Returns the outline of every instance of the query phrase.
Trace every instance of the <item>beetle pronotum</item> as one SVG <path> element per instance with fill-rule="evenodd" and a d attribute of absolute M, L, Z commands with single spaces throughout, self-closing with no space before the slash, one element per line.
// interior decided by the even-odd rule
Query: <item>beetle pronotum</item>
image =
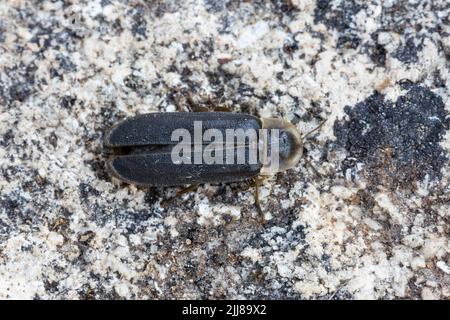
<path fill-rule="evenodd" d="M 222 183 L 240 181 L 257 177 L 271 175 L 280 171 L 284 171 L 297 165 L 302 155 L 303 147 L 303 138 L 295 126 L 286 120 L 275 118 L 260 118 L 247 114 L 241 114 L 225 112 L 180 112 L 176 113 L 152 113 L 128 118 L 113 127 L 105 137 L 105 145 L 113 149 L 114 154 L 107 162 L 108 169 L 115 177 L 125 182 L 140 185 L 161 187 L 168 186 L 194 185 L 202 183 Z M 263 154 L 273 154 L 277 144 L 277 166 L 266 163 L 262 157 L 258 157 L 256 162 L 249 161 L 250 153 L 256 147 L 247 140 L 240 144 L 236 142 L 231 157 L 235 160 L 239 151 L 244 152 L 245 162 L 227 161 L 216 163 L 194 162 L 190 161 L 196 157 L 198 152 L 204 152 L 211 143 L 221 144 L 225 154 L 230 148 L 222 141 L 216 142 L 217 134 L 227 135 L 230 130 L 245 132 L 252 130 L 260 132 L 265 129 L 270 130 L 269 135 L 272 139 L 267 139 Z M 201 123 L 201 132 L 202 136 L 211 129 L 215 130 L 214 141 L 194 140 L 188 140 L 188 144 L 192 144 L 193 149 L 188 156 L 184 155 L 185 162 L 175 162 L 173 153 L 174 147 L 181 142 L 173 137 L 173 132 L 181 129 L 186 133 L 195 136 L 197 132 L 196 123 Z M 217 152 L 221 148 L 216 148 L 213 153 L 217 157 Z M 197 145 L 201 143 L 201 149 L 196 149 Z M 270 132 L 278 132 L 276 136 Z M 257 145 L 260 150 L 262 145 Z"/>

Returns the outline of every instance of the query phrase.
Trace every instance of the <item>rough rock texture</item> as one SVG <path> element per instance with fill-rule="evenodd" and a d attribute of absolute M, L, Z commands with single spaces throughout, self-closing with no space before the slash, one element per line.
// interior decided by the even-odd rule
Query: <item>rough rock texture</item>
<path fill-rule="evenodd" d="M 397 298 L 450 298 L 450 117 L 450 4 L 447 0 L 387 1 L 292 0 L 288 1 L 143 1 L 135 0 L 43 1 L 10 0 L 0 2 L 0 298 L 134 298 L 316 298 L 320 299 Z M 305 146 L 305 159 L 294 169 L 266 180 L 261 190 L 263 218 L 255 211 L 253 194 L 246 183 L 200 187 L 197 192 L 185 194 L 164 204 L 178 189 L 143 188 L 123 184 L 110 178 L 103 165 L 108 153 L 101 145 L 107 127 L 128 116 L 157 111 L 189 111 L 189 95 L 197 104 L 226 104 L 234 111 L 257 115 L 287 117 L 305 133 L 327 119 L 322 129 L 309 138 Z"/>

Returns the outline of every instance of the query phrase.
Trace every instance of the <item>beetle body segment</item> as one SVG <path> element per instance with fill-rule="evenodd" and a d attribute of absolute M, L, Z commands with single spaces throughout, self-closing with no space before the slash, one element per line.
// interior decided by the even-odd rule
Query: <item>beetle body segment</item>
<path fill-rule="evenodd" d="M 222 183 L 245 180 L 260 175 L 267 175 L 275 173 L 258 159 L 257 162 L 248 161 L 252 149 L 248 140 L 240 140 L 232 150 L 224 144 L 211 154 L 217 155 L 217 150 L 229 153 L 234 159 L 238 159 L 238 153 L 245 154 L 245 162 L 222 162 L 209 164 L 192 160 L 201 158 L 211 142 L 218 142 L 213 139 L 207 141 L 189 140 L 186 144 L 194 146 L 187 156 L 183 153 L 183 159 L 188 161 L 178 163 L 172 158 L 174 147 L 179 141 L 173 138 L 173 132 L 180 129 L 192 136 L 196 136 L 197 124 L 201 122 L 200 134 L 203 135 L 212 129 L 226 137 L 228 130 L 257 131 L 266 128 L 275 128 L 280 129 L 280 169 L 285 170 L 297 164 L 301 154 L 301 136 L 293 125 L 281 119 L 264 118 L 260 119 L 250 115 L 225 112 L 203 112 L 199 113 L 152 113 L 129 118 L 114 126 L 105 137 L 105 146 L 113 149 L 114 154 L 108 161 L 107 166 L 111 173 L 116 177 L 128 183 L 151 186 L 175 186 L 202 183 Z M 265 151 L 271 152 L 269 144 Z"/>
<path fill-rule="evenodd" d="M 157 145 L 173 145 L 178 143 L 171 140 L 171 135 L 174 130 L 182 128 L 188 130 L 191 135 L 194 136 L 194 121 L 201 121 L 203 132 L 209 129 L 217 129 L 225 133 L 225 129 L 237 129 L 241 128 L 245 130 L 250 128 L 257 130 L 262 128 L 260 119 L 247 114 L 240 114 L 225 112 L 201 112 L 197 113 L 183 112 L 170 112 L 166 113 L 151 113 L 137 116 L 126 119 L 111 129 L 105 140 L 105 145 L 112 148 L 119 147 L 134 146 Z"/>
<path fill-rule="evenodd" d="M 143 156 L 139 155 L 133 155 L 117 157 L 110 160 L 108 164 L 110 171 L 118 178 L 126 182 L 142 185 L 157 186 L 176 186 L 201 183 L 216 183 L 240 181 L 257 176 L 260 172 L 261 166 L 248 164 L 240 165 L 235 164 L 231 165 L 203 164 L 174 164 L 171 160 L 170 152 L 165 152 L 157 149 L 156 151 L 147 153 Z"/>
<path fill-rule="evenodd" d="M 157 186 L 175 186 L 199 183 L 214 183 L 238 181 L 244 180 L 258 175 L 262 166 L 258 164 L 174 164 L 171 158 L 171 149 L 179 142 L 171 140 L 172 132 L 177 129 L 186 129 L 193 137 L 194 133 L 194 121 L 202 121 L 202 134 L 209 129 L 219 130 L 225 135 L 226 129 L 261 129 L 261 123 L 259 119 L 247 114 L 238 114 L 223 112 L 203 112 L 201 113 L 154 113 L 142 115 L 126 119 L 111 129 L 105 139 L 105 145 L 115 150 L 119 154 L 112 157 L 107 164 L 110 171 L 114 176 L 126 182 L 142 185 Z M 195 157 L 194 150 L 191 158 Z"/>
<path fill-rule="evenodd" d="M 261 172 L 262 175 L 272 175 L 278 172 L 287 170 L 295 166 L 300 160 L 303 154 L 303 138 L 295 126 L 286 120 L 275 118 L 262 118 L 261 120 L 263 129 L 280 129 L 279 144 L 279 153 L 280 157 L 279 162 L 279 166 L 276 171 L 273 170 L 274 166 L 263 166 Z"/>

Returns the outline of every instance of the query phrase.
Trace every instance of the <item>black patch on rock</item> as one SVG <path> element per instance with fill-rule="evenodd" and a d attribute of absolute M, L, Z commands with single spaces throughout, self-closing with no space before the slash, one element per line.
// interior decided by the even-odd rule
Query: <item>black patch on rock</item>
<path fill-rule="evenodd" d="M 150 205 L 151 206 L 155 204 L 161 197 L 161 195 L 156 187 L 148 187 L 144 199 L 146 204 Z"/>
<path fill-rule="evenodd" d="M 0 203 L 2 208 L 2 211 L 10 218 L 14 218 L 16 214 L 18 214 L 20 210 L 20 205 L 19 201 L 10 198 L 6 198 L 4 199 L 0 199 Z"/>
<path fill-rule="evenodd" d="M 147 22 L 145 19 L 145 13 L 143 8 L 139 7 L 133 15 L 132 17 L 133 19 L 132 28 L 131 30 L 133 35 L 139 39 L 146 39 L 146 36 Z"/>
<path fill-rule="evenodd" d="M 357 49 L 361 42 L 361 39 L 354 33 L 345 33 L 342 35 L 340 35 L 337 41 L 337 48 L 344 48 Z"/>
<path fill-rule="evenodd" d="M 353 24 L 354 17 L 363 7 L 355 2 L 354 0 L 345 1 L 341 1 L 338 5 L 334 5 L 333 0 L 319 0 L 314 11 L 314 23 L 322 23 L 330 29 L 336 29 L 339 33 L 336 47 L 339 48 L 356 49 L 360 46 L 361 42 L 358 32 Z"/>
<path fill-rule="evenodd" d="M 299 10 L 293 5 L 293 4 L 291 0 L 272 0 L 270 1 L 271 5 L 270 11 L 272 12 L 280 18 L 281 22 L 285 16 L 291 16 Z"/>
<path fill-rule="evenodd" d="M 13 140 L 14 138 L 14 133 L 12 129 L 8 129 L 3 135 L 2 139 L 0 139 L 0 146 L 5 147 L 5 148 L 9 146 Z"/>
<path fill-rule="evenodd" d="M 3 23 L 4 22 L 0 21 L 0 43 L 4 43 L 5 40 L 6 28 Z"/>
<path fill-rule="evenodd" d="M 369 56 L 375 65 L 382 67 L 384 67 L 386 62 L 387 52 L 387 51 L 383 45 L 376 43 L 375 45 L 367 46 L 367 52 Z"/>
<path fill-rule="evenodd" d="M 144 88 L 144 84 L 143 80 L 139 77 L 133 74 L 129 74 L 124 80 L 124 82 L 125 86 L 133 90 L 133 91 L 137 91 Z"/>
<path fill-rule="evenodd" d="M 91 196 L 99 196 L 100 194 L 101 193 L 89 184 L 85 183 L 81 183 L 79 186 L 79 193 L 81 201 L 84 202 Z"/>
<path fill-rule="evenodd" d="M 60 54 L 58 55 L 57 55 L 56 59 L 59 63 L 59 67 L 61 70 L 61 71 L 65 73 L 70 72 L 75 72 L 77 69 L 76 65 L 71 61 L 69 57 L 61 54 Z"/>
<path fill-rule="evenodd" d="M 358 4 L 353 0 L 341 1 L 338 6 L 334 7 L 332 0 L 319 0 L 314 11 L 314 23 L 322 23 L 326 25 L 329 29 L 335 29 L 340 32 L 345 32 L 351 29 L 351 25 L 355 16 L 362 8 L 362 6 Z"/>
<path fill-rule="evenodd" d="M 35 74 L 38 67 L 33 63 L 26 65 L 22 63 L 19 63 L 11 67 L 4 67 L 4 77 L 0 81 L 0 103 L 4 104 L 9 107 L 11 106 L 14 101 L 23 102 L 27 100 L 36 90 L 36 83 Z"/>
<path fill-rule="evenodd" d="M 124 211 L 122 210 L 115 213 L 114 216 L 116 224 L 121 226 L 126 229 L 128 234 L 142 233 L 146 230 L 148 226 L 145 222 L 149 220 L 153 214 L 152 211 L 144 210 L 133 211 L 131 210 Z"/>
<path fill-rule="evenodd" d="M 205 8 L 208 12 L 219 12 L 225 10 L 227 6 L 227 2 L 229 1 L 219 0 L 204 0 L 204 4 Z"/>
<path fill-rule="evenodd" d="M 9 95 L 12 101 L 16 101 L 23 102 L 31 95 L 33 90 L 31 86 L 29 84 L 25 83 L 17 83 L 12 85 L 9 89 Z"/>
<path fill-rule="evenodd" d="M 446 88 L 446 82 L 443 78 L 439 69 L 436 69 L 433 73 L 433 84 L 435 88 Z"/>
<path fill-rule="evenodd" d="M 337 138 L 336 145 L 346 150 L 347 156 L 343 163 L 343 170 L 355 168 L 356 163 L 365 163 L 364 175 L 375 185 L 383 185 L 394 189 L 399 187 L 407 189 L 412 187 L 412 182 L 421 180 L 428 174 L 432 178 L 440 178 L 440 170 L 449 158 L 439 143 L 450 126 L 450 120 L 441 97 L 426 88 L 416 84 L 407 84 L 408 90 L 405 96 L 400 96 L 395 103 L 385 99 L 384 95 L 376 92 L 364 101 L 357 104 L 351 109 L 348 105 L 345 109 L 348 116 L 346 120 L 338 121 L 334 123 L 334 133 Z"/>
<path fill-rule="evenodd" d="M 60 103 L 61 107 L 65 109 L 69 109 L 70 110 L 72 108 L 76 101 L 76 97 L 75 97 L 68 95 L 61 98 Z"/>
<path fill-rule="evenodd" d="M 405 44 L 397 48 L 396 52 L 394 53 L 394 57 L 401 61 L 401 62 L 408 63 L 414 63 L 418 61 L 418 52 L 422 50 L 422 46 L 423 45 L 419 44 L 416 45 L 415 40 L 414 38 L 408 38 L 405 43 Z"/>
<path fill-rule="evenodd" d="M 109 0 L 101 0 L 101 6 L 103 7 L 107 6 L 111 4 L 111 1 Z"/>

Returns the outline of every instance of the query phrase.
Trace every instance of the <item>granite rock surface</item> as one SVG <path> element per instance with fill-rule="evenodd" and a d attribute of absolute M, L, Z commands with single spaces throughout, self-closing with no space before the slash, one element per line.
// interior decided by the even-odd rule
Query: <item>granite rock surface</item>
<path fill-rule="evenodd" d="M 450 68 L 450 3 L 445 0 L 334 1 L 326 0 L 218 1 L 145 1 L 141 0 L 43 1 L 0 1 L 0 298 L 53 299 L 269 298 L 274 299 L 450 299 Z M 253 192 L 247 183 L 199 186 L 198 190 L 172 199 L 178 188 L 145 188 L 124 184 L 110 177 L 104 166 L 108 155 L 101 142 L 108 128 L 128 116 L 159 111 L 190 111 L 190 98 L 198 105 L 227 105 L 234 112 L 287 118 L 305 133 L 326 120 L 325 125 L 305 142 L 305 157 L 296 168 L 266 179 L 261 189 L 263 217 L 255 210 Z"/>

